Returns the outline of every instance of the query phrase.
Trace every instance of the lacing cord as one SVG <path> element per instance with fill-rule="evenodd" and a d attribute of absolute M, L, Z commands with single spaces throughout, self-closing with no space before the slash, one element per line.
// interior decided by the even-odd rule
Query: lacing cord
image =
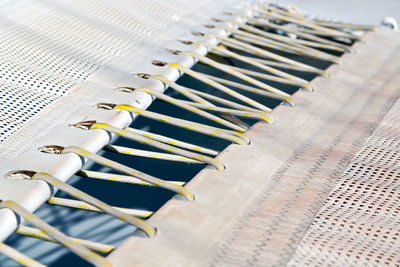
<path fill-rule="evenodd" d="M 191 164 L 205 164 L 205 162 L 195 160 L 177 155 L 166 153 L 162 153 L 150 151 L 136 149 L 125 147 L 113 145 L 108 145 L 104 147 L 104 150 L 117 153 L 130 155 L 138 157 L 142 157 L 147 158 L 156 159 L 179 162 Z"/>
<path fill-rule="evenodd" d="M 146 235 L 150 237 L 154 236 L 156 232 L 155 228 L 148 223 L 140 219 L 123 212 L 118 209 L 112 207 L 107 204 L 64 182 L 47 173 L 37 173 L 31 177 L 32 180 L 40 180 L 44 181 L 50 185 L 55 187 L 68 194 L 74 197 L 95 207 L 103 212 L 115 217 L 116 218 L 141 229 Z M 62 154 L 71 152 L 83 156 L 91 152 L 89 152 L 83 149 L 74 147 L 67 147 L 61 151 Z M 112 164 L 112 161 L 107 164 Z"/>
<path fill-rule="evenodd" d="M 202 97 L 205 99 L 221 104 L 230 108 L 235 109 L 240 111 L 259 112 L 260 112 L 260 110 L 244 105 L 225 99 L 221 97 L 216 96 L 203 92 L 193 89 L 189 89 L 191 93 L 192 92 L 197 95 Z M 205 104 L 191 102 L 190 105 L 201 105 L 205 107 L 207 107 L 210 105 L 203 105 Z M 215 105 L 211 107 L 217 107 Z"/>
<path fill-rule="evenodd" d="M 262 64 L 267 65 L 278 67 L 283 69 L 314 73 L 324 76 L 328 76 L 329 75 L 326 71 L 315 68 L 312 69 L 299 66 L 291 65 L 289 64 L 276 62 L 264 59 L 258 58 L 254 58 L 254 60 Z M 242 72 L 242 73 L 250 75 L 255 77 L 259 77 L 268 80 L 274 81 L 285 84 L 294 85 L 300 85 L 298 84 L 293 81 L 270 75 L 263 73 L 252 71 L 245 69 L 237 67 L 232 67 L 235 69 Z M 257 75 L 249 74 L 251 73 L 258 73 Z M 264 76 L 259 76 L 259 75 L 263 75 Z M 290 81 L 291 83 L 288 82 Z"/>
<path fill-rule="evenodd" d="M 207 101 L 201 97 L 191 92 L 189 88 L 179 85 L 176 83 L 160 75 L 148 75 L 148 78 L 151 78 L 159 80 L 167 86 L 168 86 L 172 89 L 183 95 L 189 99 L 195 102 L 203 104 L 212 105 L 209 101 Z"/>
<path fill-rule="evenodd" d="M 163 150 L 169 152 L 189 158 L 195 160 L 204 162 L 214 166 L 218 170 L 224 170 L 223 164 L 215 159 L 208 156 L 185 150 L 181 149 L 177 147 L 153 140 L 137 134 L 133 131 L 130 131 L 131 128 L 127 127 L 120 129 L 109 124 L 103 123 L 98 123 L 94 121 L 90 121 L 88 122 L 82 122 L 74 125 L 78 127 L 83 124 L 87 124 L 89 130 L 101 129 L 128 139 Z"/>
<path fill-rule="evenodd" d="M 303 72 L 316 73 L 322 75 L 327 76 L 327 74 L 324 70 L 313 67 L 308 67 L 308 65 L 304 66 L 300 65 L 296 65 L 284 62 L 279 61 L 275 61 L 269 58 L 265 57 L 258 57 L 242 56 L 246 59 L 252 61 L 261 63 L 266 66 L 273 67 L 277 70 L 278 68 L 286 70 L 285 72 L 292 70 L 297 70 Z M 266 74 L 265 80 L 272 81 L 273 77 L 279 78 L 280 83 L 287 84 L 291 84 L 301 86 L 307 83 L 306 82 L 282 77 L 276 75 Z M 213 55 L 225 58 L 234 58 L 225 54 L 214 49 L 209 52 Z M 247 51 L 241 47 L 231 44 L 230 47 L 234 48 L 241 51 Z M 234 69 L 236 67 L 234 66 L 223 64 Z M 220 47 L 224 47 L 222 44 Z"/>
<path fill-rule="evenodd" d="M 260 9 L 259 13 L 263 16 L 267 18 L 273 18 L 285 21 L 290 23 L 294 23 L 303 26 L 302 31 L 306 28 L 308 29 L 312 29 L 314 34 L 318 35 L 322 35 L 332 37 L 338 37 L 355 38 L 357 39 L 358 37 L 345 32 L 336 30 L 334 29 L 321 26 L 305 19 L 298 19 L 294 17 L 285 15 L 281 15 L 264 10 L 262 12 Z"/>
<path fill-rule="evenodd" d="M 108 159 L 91 152 L 82 148 L 74 146 L 70 146 L 62 149 L 60 153 L 63 154 L 72 153 L 86 158 L 103 166 L 108 167 L 115 170 L 128 175 L 135 177 L 152 184 L 156 186 L 164 188 L 182 195 L 185 199 L 190 200 L 194 200 L 194 195 L 189 191 L 182 186 L 166 181 L 144 173 L 114 161 Z M 146 223 L 144 225 L 142 220 L 136 219 L 140 229 L 141 229 L 149 236 L 154 236 L 155 232 L 155 229 Z M 102 209 L 96 205 L 95 205 L 97 208 Z M 93 203 L 89 203 L 93 205 Z"/>
<path fill-rule="evenodd" d="M 296 81 L 292 79 L 284 78 L 277 76 L 263 73 L 262 78 L 262 79 L 288 85 L 296 86 L 301 87 L 305 86 L 305 83 L 301 81 Z M 236 67 L 231 67 L 232 69 L 247 75 L 252 76 L 254 76 L 250 74 L 251 75 L 247 74 L 253 72 L 246 72 L 249 70 L 239 67 L 234 66 Z M 265 65 L 269 65 L 264 63 L 263 59 L 255 58 L 244 56 L 244 58 L 255 62 L 261 64 Z M 295 68 L 297 66 L 291 65 Z M 275 95 L 278 97 L 281 95 Z M 283 100 L 287 100 L 284 97 Z M 253 73 L 258 73 L 254 71 Z M 257 77 L 261 78 L 260 76 Z M 293 70 L 293 68 L 290 69 Z"/>
<path fill-rule="evenodd" d="M 180 93 L 185 96 L 189 99 L 195 102 L 192 103 L 197 103 L 202 104 L 205 106 L 215 106 L 214 104 L 208 101 L 201 97 L 200 96 L 199 94 L 193 93 L 191 88 L 189 88 L 179 85 L 172 81 L 171 81 L 160 75 L 148 75 L 148 78 L 151 78 L 156 79 L 162 82 L 168 87 L 168 86 L 172 89 Z M 234 123 L 243 128 L 248 129 L 248 125 L 239 119 L 231 115 L 227 115 L 223 114 L 225 115 L 221 115 L 221 117 L 226 118 L 225 119 Z M 226 101 L 230 103 L 236 103 L 231 101 Z M 232 106 L 227 104 L 228 108 Z"/>
<path fill-rule="evenodd" d="M 190 55 L 195 58 L 202 62 L 222 71 L 238 78 L 244 81 L 259 87 L 264 90 L 290 98 L 290 95 L 278 89 L 264 83 L 258 80 L 252 78 L 235 70 L 231 67 L 227 65 L 220 63 L 201 55 L 191 52 Z M 213 81 L 203 77 L 196 72 L 185 69 L 181 65 L 176 64 L 171 66 L 179 68 L 189 75 L 194 77 L 207 83 L 215 87 L 219 84 Z M 228 50 L 227 49 L 215 46 L 214 49 L 233 58 L 237 58 L 241 56 Z M 276 74 L 277 73 L 281 74 L 287 78 L 287 77 L 291 76 L 283 72 L 276 70 Z M 269 70 L 275 71 L 274 69 L 264 65 L 262 65 L 264 69 L 264 67 Z M 257 64 L 255 61 L 251 61 L 252 63 Z M 261 108 L 262 111 L 266 108 Z"/>
<path fill-rule="evenodd" d="M 147 138 L 157 141 L 165 143 L 171 145 L 189 150 L 194 151 L 213 156 L 217 156 L 220 152 L 211 149 L 196 145 L 195 145 L 175 139 L 167 137 L 162 135 L 156 134 L 150 132 L 139 130 L 140 129 L 129 128 L 129 132 L 140 135 Z"/>
<path fill-rule="evenodd" d="M 216 51 L 241 61 L 248 64 L 255 66 L 267 72 L 273 73 L 279 77 L 280 77 L 299 82 L 303 83 L 302 87 L 307 89 L 311 89 L 309 82 L 297 77 L 297 76 L 292 75 L 285 72 L 260 63 L 247 57 L 240 55 L 227 49 L 222 46 L 216 46 L 211 49 L 216 50 Z M 276 89 L 274 90 L 271 89 L 271 86 L 268 86 L 262 85 L 262 88 L 264 88 L 267 90 L 274 91 L 277 93 Z M 261 83 L 256 80 L 250 79 L 252 83 L 261 87 Z"/>
<path fill-rule="evenodd" d="M 13 248 L 1 242 L 0 243 L 0 253 L 4 255 L 23 266 L 34 267 L 46 267 L 46 266 L 30 258 L 22 253 L 21 253 Z"/>
<path fill-rule="evenodd" d="M 86 170 L 81 170 L 75 175 L 77 175 L 84 178 L 88 178 L 102 180 L 106 181 L 123 183 L 139 185 L 146 186 L 157 186 L 155 185 L 129 175 L 124 175 L 107 173 L 94 171 Z M 169 181 L 170 183 L 182 186 L 186 183 L 185 182 L 179 181 Z"/>
<path fill-rule="evenodd" d="M 250 92 L 267 97 L 280 100 L 286 102 L 292 106 L 296 105 L 295 104 L 292 98 L 277 94 L 268 92 L 268 91 L 242 84 L 242 83 L 235 82 L 225 79 L 205 74 L 206 77 L 219 83 L 225 85 L 237 88 L 245 91 Z M 286 80 L 278 77 L 260 73 L 258 77 L 277 82 L 283 81 L 282 83 L 290 85 L 296 85 L 296 82 Z M 246 72 L 246 70 L 237 67 L 233 67 L 233 69 L 242 73 L 254 76 L 254 74 L 258 74 L 257 72 L 251 72 L 253 71 Z"/>
<path fill-rule="evenodd" d="M 317 42 L 334 46 L 348 50 L 349 49 L 349 45 L 339 43 L 320 37 L 319 36 L 307 33 L 284 26 L 270 22 L 270 21 L 264 18 L 249 18 L 247 22 L 251 25 L 259 26 L 278 30 L 292 34 L 296 35 L 302 38 L 311 40 Z"/>
<path fill-rule="evenodd" d="M 323 60 L 335 63 L 339 63 L 340 61 L 339 57 L 308 47 L 299 45 L 285 44 L 275 41 L 271 41 L 273 40 L 268 41 L 264 38 L 259 38 L 255 39 L 254 37 L 246 35 L 241 33 L 237 34 L 234 34 L 235 38 L 242 41 L 263 47 L 276 49 L 277 50 L 281 50 L 285 52 L 297 55 L 302 55 L 311 58 L 316 59 Z M 258 49 L 253 49 L 254 53 L 257 53 Z"/>
<path fill-rule="evenodd" d="M 213 87 L 218 90 L 227 94 L 253 107 L 262 111 L 269 112 L 271 111 L 271 109 L 260 103 L 231 89 L 208 78 L 201 74 L 197 72 L 180 65 L 176 63 L 170 63 L 169 66 L 175 68 L 196 79 L 204 83 Z M 229 68 L 224 68 L 221 64 L 200 55 L 193 53 L 192 55 L 201 60 L 201 61 L 228 73 L 234 75 L 232 70 Z M 250 76 L 245 78 L 249 81 L 251 80 Z M 240 77 L 240 72 L 239 75 Z"/>
<path fill-rule="evenodd" d="M 72 241 L 85 247 L 93 251 L 98 253 L 105 254 L 109 253 L 115 249 L 115 247 L 111 245 L 95 242 L 89 240 L 69 237 Z M 23 226 L 25 225 L 20 225 L 17 230 L 16 232 L 17 234 L 29 237 L 40 239 L 46 241 L 57 243 L 57 241 L 43 231 L 33 227 Z M 44 265 L 39 265 L 42 266 Z"/>
<path fill-rule="evenodd" d="M 134 226 L 143 231 L 147 236 L 151 237 L 156 234 L 156 229 L 148 223 L 132 215 L 138 215 L 142 217 L 149 217 L 153 212 L 141 211 L 141 214 L 136 210 L 118 208 L 109 206 L 109 205 L 62 181 L 47 173 L 37 173 L 25 171 L 25 178 L 35 180 L 41 180 L 49 184 L 80 200 L 81 201 L 53 197 L 49 199 L 49 203 L 62 206 L 78 208 L 86 210 L 106 213 L 116 218 Z M 5 207 L 9 208 L 13 207 L 12 210 L 38 228 L 38 229 L 20 228 L 18 233 L 54 242 L 56 241 L 71 249 L 76 254 L 98 266 L 110 266 L 108 262 L 102 257 L 94 253 L 79 243 L 82 243 L 94 250 L 107 253 L 112 249 L 106 246 L 87 241 L 69 238 L 34 215 L 30 213 L 13 201 L 0 202 L 0 209 Z M 42 148 L 42 151 L 62 154 L 71 153 L 87 158 L 97 163 L 142 180 L 150 184 L 164 188 L 173 191 L 182 195 L 188 200 L 194 200 L 193 194 L 177 183 L 171 183 L 143 173 L 90 152 L 82 148 L 76 147 L 68 147 L 66 148 L 53 146 L 46 148 Z M 15 257 L 15 253 L 10 256 Z M 126 176 L 124 181 L 127 182 Z"/>
<path fill-rule="evenodd" d="M 340 64 L 340 58 L 324 51 L 351 52 L 350 43 L 360 38 L 353 31 L 373 31 L 373 27 L 310 18 L 294 9 L 274 4 L 266 4 L 254 10 L 255 17 L 245 17 L 245 24 L 230 20 L 212 19 L 218 23 L 230 22 L 235 27 L 208 25 L 207 27 L 219 27 L 232 33 L 229 37 L 214 34 L 192 33 L 196 35 L 214 37 L 220 42 L 217 46 L 202 42 L 180 41 L 189 45 L 201 45 L 206 47 L 209 53 L 218 58 L 233 59 L 257 68 L 257 71 L 235 66 L 228 65 L 191 51 L 167 50 L 174 54 L 183 53 L 192 57 L 196 61 L 238 78 L 241 82 L 232 81 L 190 69 L 176 63 L 163 63 L 159 66 L 168 66 L 188 75 L 220 92 L 228 95 L 238 102 L 180 85 L 160 75 L 140 74 L 142 78 L 159 80 L 166 86 L 187 97 L 190 101 L 173 98 L 147 87 L 134 88 L 127 86 L 116 89 L 126 92 L 138 91 L 148 94 L 155 98 L 200 116 L 227 129 L 177 118 L 149 111 L 125 104 L 99 103 L 96 107 L 109 110 L 121 110 L 202 134 L 215 137 L 242 145 L 247 144 L 251 141 L 244 133 L 249 126 L 238 118 L 261 120 L 271 124 L 274 120 L 269 115 L 272 109 L 240 92 L 250 92 L 261 96 L 280 100 L 294 106 L 294 102 L 290 95 L 264 82 L 269 81 L 303 88 L 312 92 L 310 82 L 291 74 L 292 70 L 328 76 L 326 71 L 270 51 L 275 50 L 296 55 Z M 108 144 L 102 149 L 115 153 L 127 154 L 132 156 L 192 164 L 210 164 L 218 170 L 223 170 L 224 166 L 218 159 L 212 158 L 218 155 L 218 151 L 165 136 L 129 127 L 120 129 L 109 124 L 93 121 L 85 121 L 71 125 L 79 128 L 90 130 L 100 129 L 167 152 L 163 153 Z M 47 173 L 22 171 L 24 178 L 40 180 L 67 193 L 77 199 L 69 199 L 51 196 L 48 200 L 49 204 L 108 214 L 136 227 L 150 238 L 156 234 L 156 228 L 143 220 L 153 215 L 152 211 L 122 208 L 111 206 L 75 188 Z M 62 147 L 58 146 L 41 147 L 41 151 L 63 154 L 72 153 L 122 173 L 118 174 L 82 170 L 75 174 L 83 178 L 147 186 L 157 186 L 177 193 L 187 200 L 194 200 L 194 195 L 184 187 L 185 181 L 166 181 L 139 171 L 91 152 L 79 146 Z M 0 202 L 0 209 L 6 208 L 23 217 L 35 227 L 19 226 L 16 232 L 19 234 L 62 244 L 79 256 L 98 266 L 111 266 L 107 259 L 93 252 L 105 254 L 113 250 L 114 246 L 66 236 L 15 202 L 7 200 Z M 0 252 L 25 266 L 44 266 L 1 242 Z M 242 55 L 233 51 L 243 51 L 248 55 Z"/>
<path fill-rule="evenodd" d="M 228 37 L 222 37 L 221 40 L 223 45 L 232 47 L 238 49 L 243 50 L 254 55 L 255 55 L 275 60 L 281 62 L 297 66 L 301 66 L 305 68 L 313 68 L 308 65 L 295 60 L 280 55 L 250 44 L 241 40 L 243 38 L 238 35 L 234 38 Z M 275 47 L 278 50 L 282 51 L 287 52 L 284 44 L 281 44 L 279 48 Z M 277 72 L 275 73 L 280 76 L 284 74 L 278 72 L 276 69 L 270 68 L 270 72 L 272 73 Z M 292 76 L 292 79 L 298 79 L 298 77 Z M 263 43 L 263 46 L 266 46 L 268 44 Z M 246 40 L 250 40 L 249 38 Z"/>
<path fill-rule="evenodd" d="M 334 37 L 351 38 L 358 39 L 358 37 L 351 34 L 342 30 L 338 30 L 330 27 L 326 27 L 318 24 L 313 21 L 308 19 L 303 16 L 298 16 L 292 13 L 284 12 L 278 10 L 278 9 L 271 7 L 267 7 L 266 9 L 258 11 L 260 17 L 271 18 L 288 23 L 293 23 L 301 26 L 300 31 L 308 32 L 316 35 L 320 35 L 328 37 Z"/>
<path fill-rule="evenodd" d="M 204 106 L 214 107 L 214 104 L 206 100 L 207 99 L 214 102 L 218 103 L 241 110 L 247 110 L 260 111 L 237 103 L 232 101 L 226 100 L 222 98 L 217 98 L 221 101 L 214 101 L 214 95 L 210 98 L 203 95 L 197 93 L 193 91 L 193 89 L 182 86 L 175 83 L 159 75 L 148 75 L 148 78 L 156 79 L 162 82 L 167 86 L 180 93 L 195 102 L 188 102 L 187 105 L 192 105 L 192 104 L 196 106 L 200 104 Z M 243 128 L 248 129 L 248 125 L 233 115 L 224 114 L 220 116 L 227 120 L 232 122 Z"/>
<path fill-rule="evenodd" d="M 268 123 L 272 123 L 273 119 L 269 117 L 269 116 L 262 112 L 253 111 L 246 111 L 231 109 L 213 106 L 206 106 L 202 104 L 194 103 L 184 101 L 182 102 L 186 103 L 191 106 L 197 107 L 201 109 L 207 110 L 222 114 L 227 114 L 245 118 L 252 119 L 261 120 Z"/>
<path fill-rule="evenodd" d="M 296 43 L 291 42 L 287 43 L 283 36 L 277 35 L 279 34 L 265 33 L 269 38 L 254 34 L 254 31 L 259 31 L 256 28 L 238 23 L 238 22 L 231 21 L 229 22 L 237 26 L 237 29 L 228 28 L 232 31 L 232 37 L 222 37 L 210 34 L 204 34 L 204 35 L 222 39 L 221 43 L 230 47 L 241 50 L 254 55 L 261 56 L 292 64 L 292 65 L 301 66 L 305 68 L 314 69 L 314 67 L 304 64 L 292 59 L 289 59 L 274 52 L 268 51 L 254 45 L 273 49 L 298 55 L 302 55 L 307 57 L 336 62 L 337 57 L 319 50 Z M 253 33 L 251 33 L 240 30 L 243 27 L 249 27 Z M 216 27 L 215 25 L 207 25 L 210 26 Z M 199 35 L 202 33 L 196 33 Z M 229 29 L 223 28 L 225 30 Z"/>
<path fill-rule="evenodd" d="M 85 210 L 90 211 L 102 213 L 107 213 L 103 210 L 98 208 L 97 207 L 86 202 L 72 199 L 57 197 L 51 197 L 47 202 L 48 204 L 66 207 Z M 134 209 L 124 208 L 111 206 L 112 208 L 117 210 L 128 215 L 140 218 L 146 218 L 150 217 L 153 213 L 154 212 L 144 210 Z"/>
<path fill-rule="evenodd" d="M 132 113 L 141 115 L 150 119 L 162 122 L 168 124 L 172 125 L 192 131 L 201 133 L 207 135 L 216 137 L 230 141 L 239 144 L 245 144 L 249 143 L 249 139 L 243 134 L 239 132 L 218 128 L 199 123 L 189 121 L 153 112 L 145 110 L 129 105 L 122 105 L 112 104 L 106 103 L 112 109 L 120 110 L 124 110 Z M 129 132 L 130 127 L 126 127 L 121 132 L 115 133 L 122 136 L 127 134 L 124 132 Z M 142 137 L 137 137 L 137 139 L 143 140 L 143 143 L 151 143 L 152 140 L 148 140 Z M 105 103 L 101 103 L 101 107 L 105 105 Z M 166 151 L 173 152 L 168 150 Z"/>
<path fill-rule="evenodd" d="M 341 29 L 341 30 L 350 32 L 355 31 L 373 31 L 375 30 L 375 26 L 373 26 L 354 24 L 346 23 L 338 21 L 327 21 L 317 18 L 313 18 L 313 20 L 315 23 L 320 25 L 323 26 L 331 28 L 336 28 Z"/>
<path fill-rule="evenodd" d="M 105 266 L 109 267 L 112 266 L 105 258 L 95 253 L 89 249 L 75 242 L 70 238 L 55 228 L 48 224 L 37 216 L 31 213 L 27 210 L 14 201 L 9 200 L 5 200 L 0 202 L 0 209 L 9 209 L 18 215 L 22 217 L 31 224 L 36 227 L 56 241 L 69 249 L 77 255 L 82 258 L 88 261 L 97 266 Z M 26 263 L 25 266 L 32 266 L 30 261 L 25 258 L 23 259 L 19 258 L 19 255 L 15 251 L 11 251 L 13 257 L 16 257 L 18 263 Z M 35 265 L 38 266 L 44 266 L 42 265 Z"/>
<path fill-rule="evenodd" d="M 346 51 L 344 48 L 326 44 L 310 41 L 298 39 L 295 39 L 285 36 L 271 33 L 260 30 L 252 26 L 240 24 L 240 28 L 244 30 L 234 30 L 233 36 L 241 35 L 246 36 L 252 37 L 256 40 L 265 41 L 269 40 L 273 40 L 300 47 L 307 47 L 320 48 L 335 51 L 342 52 Z"/>
<path fill-rule="evenodd" d="M 213 115 L 195 107 L 188 105 L 183 102 L 176 99 L 163 94 L 149 88 L 142 87 L 137 89 L 137 91 L 139 91 L 147 93 L 161 100 L 172 104 L 193 113 L 217 123 L 237 131 L 244 132 L 246 129 L 243 128 L 238 126 L 237 125 L 222 119 L 220 117 Z"/>
<path fill-rule="evenodd" d="M 201 116 L 202 109 L 213 111 L 218 113 L 232 115 L 240 117 L 257 119 L 262 120 L 269 123 L 272 121 L 268 116 L 266 112 L 255 110 L 254 112 L 248 111 L 244 111 L 231 109 L 223 108 L 212 105 L 205 105 L 201 103 L 194 103 L 189 102 L 172 98 L 156 91 L 148 88 L 139 88 L 136 90 L 145 92 L 161 100 L 175 105 L 183 108 Z M 242 131 L 246 130 L 241 127 L 239 127 L 234 124 L 237 128 L 233 129 Z M 213 76 L 203 75 L 211 79 Z M 199 109 L 196 106 L 196 104 L 198 104 Z M 214 117 L 220 118 L 219 117 L 211 115 Z M 213 121 L 218 122 L 218 121 L 212 119 Z M 206 112 L 204 113 L 210 115 L 210 114 Z"/>

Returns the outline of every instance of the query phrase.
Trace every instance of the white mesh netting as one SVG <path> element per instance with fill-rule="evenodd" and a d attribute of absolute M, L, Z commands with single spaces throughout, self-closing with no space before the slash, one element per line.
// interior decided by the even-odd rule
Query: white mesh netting
<path fill-rule="evenodd" d="M 308 265 L 341 266 L 365 266 L 388 265 L 396 266 L 400 265 L 400 248 L 399 244 L 400 232 L 400 162 L 399 158 L 400 150 L 400 127 L 398 116 L 400 109 L 400 103 L 398 101 L 372 135 L 361 148 L 337 183 L 335 187 L 320 210 L 296 251 L 294 258 L 290 262 L 290 266 Z"/>
<path fill-rule="evenodd" d="M 0 143 L 4 140 L 40 111 L 53 102 L 68 94 L 81 82 L 86 80 L 104 66 L 140 41 L 173 22 L 207 4 L 208 0 L 187 2 L 178 0 L 165 2 L 156 0 L 116 1 L 99 0 L 83 1 L 69 1 L 65 0 L 53 1 L 25 1 L 23 9 L 11 8 L 15 4 L 10 1 L 5 5 L 0 18 L 0 29 L 1 33 L 0 44 L 0 108 L 1 112 L 0 129 Z"/>
<path fill-rule="evenodd" d="M 36 90 L 27 89 L 21 86 L 13 84 L 8 84 L 2 81 L 1 80 L 0 85 L 2 89 L 0 96 L 0 140 L 4 139 L 19 127 L 34 116 L 49 104 L 55 101 L 58 97 L 54 95 Z"/>

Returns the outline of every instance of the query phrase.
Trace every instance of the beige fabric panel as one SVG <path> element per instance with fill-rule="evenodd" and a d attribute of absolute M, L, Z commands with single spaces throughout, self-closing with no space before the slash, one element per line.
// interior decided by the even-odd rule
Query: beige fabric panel
<path fill-rule="evenodd" d="M 362 146 L 345 171 L 341 176 L 323 206 L 318 213 L 296 251 L 295 255 L 288 265 L 292 266 L 318 266 L 322 265 L 331 266 L 374 266 L 391 265 L 396 266 L 400 265 L 400 160 L 400 103 L 399 99 L 374 132 Z M 397 77 L 397 85 L 400 84 Z"/>
<path fill-rule="evenodd" d="M 194 202 L 171 200 L 149 220 L 158 230 L 158 235 L 151 239 L 132 237 L 128 239 L 107 258 L 116 266 L 216 266 L 259 266 L 286 265 L 292 256 L 299 242 L 337 180 L 360 147 L 364 143 L 399 96 L 400 36 L 390 31 L 381 29 L 364 37 L 363 41 L 355 45 L 356 52 L 344 56 L 342 65 L 332 66 L 329 70 L 331 77 L 320 77 L 312 82 L 316 92 L 312 93 L 299 92 L 294 96 L 297 107 L 280 106 L 272 113 L 277 122 L 273 125 L 258 123 L 248 133 L 253 142 L 248 146 L 231 145 L 217 158 L 226 165 L 226 170 L 218 172 L 212 169 L 204 169 L 187 187 L 197 196 Z"/>

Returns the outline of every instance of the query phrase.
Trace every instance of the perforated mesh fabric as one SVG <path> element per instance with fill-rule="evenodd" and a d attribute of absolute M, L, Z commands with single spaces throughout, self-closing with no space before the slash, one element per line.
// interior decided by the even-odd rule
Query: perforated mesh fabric
<path fill-rule="evenodd" d="M 194 11 L 207 4 L 208 0 L 187 2 L 178 0 L 165 2 L 155 0 L 115 1 L 100 0 L 80 1 L 43 1 L 26 1 L 23 9 L 18 10 L 12 9 L 1 16 L 0 30 L 1 34 L 0 43 L 0 93 L 2 117 L 0 124 L 0 142 L 1 142 L 39 112 L 56 100 L 67 95 L 81 82 L 86 80 L 103 67 L 144 38 L 148 38 L 155 32 L 174 22 L 184 15 Z"/>
<path fill-rule="evenodd" d="M 397 103 L 366 142 L 355 156 L 316 216 L 310 228 L 305 235 L 289 265 L 294 266 L 304 265 L 345 266 L 373 266 L 385 264 L 395 266 L 400 265 L 400 155 L 400 123 L 398 116 L 400 109 L 400 102 Z"/>
<path fill-rule="evenodd" d="M 2 81 L 1 80 L 0 85 L 2 89 L 0 96 L 0 140 L 4 139 L 19 127 L 34 116 L 49 104 L 58 99 L 60 97 L 36 90 L 32 90 L 12 84 L 8 84 Z"/>

